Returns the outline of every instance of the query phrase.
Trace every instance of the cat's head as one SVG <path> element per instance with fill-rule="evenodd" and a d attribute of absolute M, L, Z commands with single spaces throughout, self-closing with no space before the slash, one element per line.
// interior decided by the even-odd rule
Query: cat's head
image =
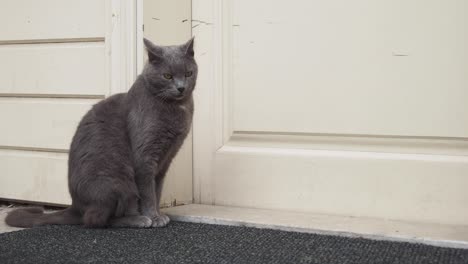
<path fill-rule="evenodd" d="M 148 53 L 148 62 L 142 73 L 143 76 L 149 85 L 149 88 L 152 94 L 165 100 L 182 100 L 191 96 L 195 86 L 197 77 L 197 65 L 194 58 L 194 38 L 192 38 L 184 44 L 176 46 L 160 46 L 156 45 L 147 39 L 143 39 Z"/>

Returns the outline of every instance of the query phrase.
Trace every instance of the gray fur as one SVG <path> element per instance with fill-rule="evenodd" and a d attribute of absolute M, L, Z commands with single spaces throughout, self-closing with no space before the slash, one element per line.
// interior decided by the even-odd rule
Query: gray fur
<path fill-rule="evenodd" d="M 143 71 L 128 92 L 114 95 L 96 104 L 82 119 L 75 134 L 70 148 L 68 177 L 69 189 L 72 199 L 72 205 L 63 211 L 51 214 L 43 214 L 42 210 L 37 208 L 18 209 L 10 213 L 6 219 L 7 224 L 13 226 L 28 227 L 47 224 L 83 224 L 89 227 L 117 226 L 122 227 L 158 227 L 167 225 L 169 218 L 160 212 L 159 206 L 164 177 L 174 157 L 180 148 L 190 129 L 193 115 L 193 102 L 192 93 L 195 87 L 197 75 L 197 68 L 193 51 L 193 38 L 181 46 L 157 46 L 145 39 L 149 60 Z"/>

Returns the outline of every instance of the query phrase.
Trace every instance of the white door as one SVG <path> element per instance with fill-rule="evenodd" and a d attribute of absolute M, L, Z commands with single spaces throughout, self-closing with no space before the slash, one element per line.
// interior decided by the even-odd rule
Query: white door
<path fill-rule="evenodd" d="M 56 204 L 70 204 L 67 182 L 67 158 L 70 142 L 79 121 L 92 105 L 113 93 L 125 91 L 135 75 L 136 69 L 132 62 L 132 49 L 122 44 L 131 41 L 126 30 L 129 23 L 125 12 L 120 12 L 124 5 L 115 0 L 64 0 L 60 1 L 48 0 L 7 0 L 2 2 L 0 13 L 0 81 L 0 198 Z"/>
<path fill-rule="evenodd" d="M 106 73 L 108 59 L 105 40 L 106 30 L 106 1 L 84 0 L 55 1 L 51 0 L 7 0 L 2 2 L 0 13 L 0 77 L 0 118 L 1 122 L 0 139 L 0 198 L 64 204 L 70 203 L 67 182 L 67 154 L 71 138 L 80 119 L 92 105 L 110 93 L 109 79 Z"/>
<path fill-rule="evenodd" d="M 194 196 L 198 203 L 396 219 L 411 221 L 456 224 L 468 224 L 468 55 L 468 2 L 459 0 L 409 0 L 385 1 L 363 0 L 352 1 L 342 0 L 325 1 L 293 0 L 288 1 L 248 0 L 193 0 L 193 33 L 196 37 L 196 54 L 200 69 L 196 95 L 196 107 L 194 125 Z"/>

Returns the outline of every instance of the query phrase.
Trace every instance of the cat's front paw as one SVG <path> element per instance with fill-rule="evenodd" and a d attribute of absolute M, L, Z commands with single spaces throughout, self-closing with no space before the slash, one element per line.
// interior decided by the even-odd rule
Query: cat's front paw
<path fill-rule="evenodd" d="M 158 216 L 152 218 L 152 227 L 163 227 L 167 225 L 170 221 L 170 218 L 166 215 L 162 214 Z"/>
<path fill-rule="evenodd" d="M 149 218 L 145 216 L 138 216 L 134 221 L 133 226 L 136 227 L 143 228 L 147 228 L 152 226 L 152 220 Z"/>

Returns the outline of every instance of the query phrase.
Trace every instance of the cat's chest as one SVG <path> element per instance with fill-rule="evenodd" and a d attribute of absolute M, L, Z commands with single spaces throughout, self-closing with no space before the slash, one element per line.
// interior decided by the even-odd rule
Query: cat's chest
<path fill-rule="evenodd" d="M 160 128 L 176 136 L 184 136 L 188 133 L 191 126 L 192 118 L 192 114 L 193 112 L 190 106 L 184 105 L 178 105 L 167 109 L 164 109 L 158 113 L 156 122 L 157 121 L 158 125 L 156 129 Z"/>
<path fill-rule="evenodd" d="M 177 106 L 177 110 L 174 113 L 173 119 L 170 121 L 175 132 L 184 136 L 188 133 L 191 126 L 192 118 L 192 113 L 190 109 L 188 109 L 188 107 L 184 105 L 179 105 L 181 106 Z"/>

